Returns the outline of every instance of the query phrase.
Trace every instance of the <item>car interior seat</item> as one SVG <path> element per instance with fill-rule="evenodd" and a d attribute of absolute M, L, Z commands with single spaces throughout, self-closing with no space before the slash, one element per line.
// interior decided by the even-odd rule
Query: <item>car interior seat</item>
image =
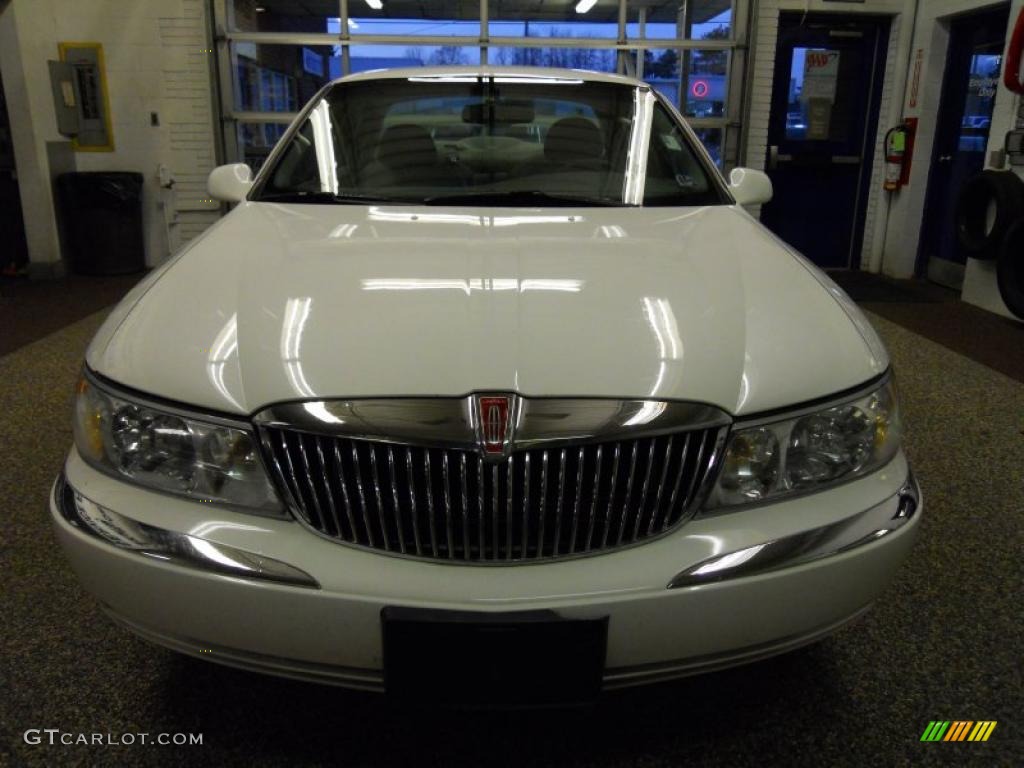
<path fill-rule="evenodd" d="M 593 121 L 580 117 L 567 117 L 554 122 L 548 130 L 544 143 L 544 155 L 547 162 L 556 166 L 589 169 L 601 169 L 605 151 L 605 145 L 601 130 Z"/>
<path fill-rule="evenodd" d="M 370 187 L 417 186 L 447 186 L 458 185 L 461 180 L 454 166 L 442 157 L 430 133 L 425 127 L 410 122 L 386 126 L 379 140 L 375 160 L 364 169 L 363 183 Z"/>

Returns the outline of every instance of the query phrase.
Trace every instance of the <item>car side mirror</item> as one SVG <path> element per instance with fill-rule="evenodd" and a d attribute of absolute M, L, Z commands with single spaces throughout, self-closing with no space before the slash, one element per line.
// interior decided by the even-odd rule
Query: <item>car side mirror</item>
<path fill-rule="evenodd" d="M 770 201 L 773 196 L 773 189 L 771 180 L 764 172 L 752 169 L 739 167 L 732 170 L 729 177 L 729 188 L 737 204 L 745 206 L 764 204 Z"/>
<path fill-rule="evenodd" d="M 252 172 L 248 165 L 241 163 L 235 163 L 217 167 L 209 174 L 207 187 L 209 193 L 214 199 L 226 202 L 242 202 L 252 186 Z"/>

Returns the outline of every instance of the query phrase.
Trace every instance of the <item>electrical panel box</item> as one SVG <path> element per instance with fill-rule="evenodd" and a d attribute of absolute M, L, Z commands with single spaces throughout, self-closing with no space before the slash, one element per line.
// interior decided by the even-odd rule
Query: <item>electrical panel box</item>
<path fill-rule="evenodd" d="M 78 128 L 72 143 L 76 151 L 110 151 L 114 149 L 102 46 L 97 43 L 59 43 L 61 62 L 70 66 L 73 82 L 71 99 L 75 104 L 78 120 Z M 66 103 L 65 87 L 61 85 L 60 99 Z"/>

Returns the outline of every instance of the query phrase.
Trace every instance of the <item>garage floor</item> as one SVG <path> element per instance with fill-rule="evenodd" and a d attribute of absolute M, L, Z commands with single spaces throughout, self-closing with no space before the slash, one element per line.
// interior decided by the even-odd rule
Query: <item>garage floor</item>
<path fill-rule="evenodd" d="M 465 765 L 652 766 L 745 765 L 886 766 L 932 764 L 995 766 L 1024 765 L 1024 701 L 1022 615 L 1024 532 L 1024 384 L 872 313 L 893 354 L 910 431 L 906 442 L 927 499 L 922 535 L 911 558 L 874 610 L 832 638 L 807 649 L 749 666 L 648 689 L 610 694 L 594 708 L 575 711 L 474 714 L 394 710 L 377 697 L 258 676 L 195 660 L 148 645 L 108 622 L 79 587 L 56 546 L 43 505 L 70 441 L 69 400 L 84 346 L 103 318 L 101 311 L 0 358 L 0 457 L 0 509 L 8 519 L 0 546 L 0 573 L 4 579 L 0 656 L 0 765 Z M 74 732 L 202 732 L 202 747 L 69 747 L 24 745 L 22 734 L 32 727 Z M 998 720 L 988 743 L 920 743 L 919 738 L 930 720 Z M 1010 348 L 1024 356 L 1019 336 Z"/>
<path fill-rule="evenodd" d="M 71 275 L 64 279 L 53 281 L 33 281 L 23 278 L 0 277 L 0 356 L 5 355 L 26 344 L 31 343 L 115 303 L 143 277 L 142 273 L 132 275 L 100 277 Z"/>

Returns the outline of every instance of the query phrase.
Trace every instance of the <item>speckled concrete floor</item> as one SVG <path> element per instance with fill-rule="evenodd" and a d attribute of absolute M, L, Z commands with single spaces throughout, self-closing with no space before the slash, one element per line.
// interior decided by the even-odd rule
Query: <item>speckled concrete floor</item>
<path fill-rule="evenodd" d="M 762 663 L 666 685 L 608 696 L 594 709 L 564 713 L 467 714 L 397 711 L 375 697 L 249 674 L 190 659 L 148 645 L 109 623 L 79 587 L 55 545 L 44 507 L 48 488 L 70 440 L 69 399 L 82 350 L 101 318 L 95 315 L 0 359 L 0 513 L 6 517 L 0 544 L 3 607 L 0 637 L 0 765 L 432 765 L 443 766 L 554 765 L 623 766 L 776 765 L 852 766 L 945 765 L 1024 765 L 1024 685 L 1022 681 L 1022 556 L 1024 552 L 1024 385 L 874 316 L 894 355 L 909 429 L 908 447 L 928 501 L 922 536 L 912 556 L 873 612 L 822 644 Z M 202 732 L 202 747 L 26 746 L 22 734 L 30 728 L 59 728 L 66 732 Z M 999 722 L 989 742 L 921 744 L 917 739 L 931 719 L 993 719 Z"/>
<path fill-rule="evenodd" d="M 115 304 L 142 278 L 141 274 L 112 276 L 88 276 L 72 275 L 60 280 L 30 280 L 26 278 L 0 278 L 0 355 L 6 355 L 24 345 L 40 339 L 109 306 Z"/>

